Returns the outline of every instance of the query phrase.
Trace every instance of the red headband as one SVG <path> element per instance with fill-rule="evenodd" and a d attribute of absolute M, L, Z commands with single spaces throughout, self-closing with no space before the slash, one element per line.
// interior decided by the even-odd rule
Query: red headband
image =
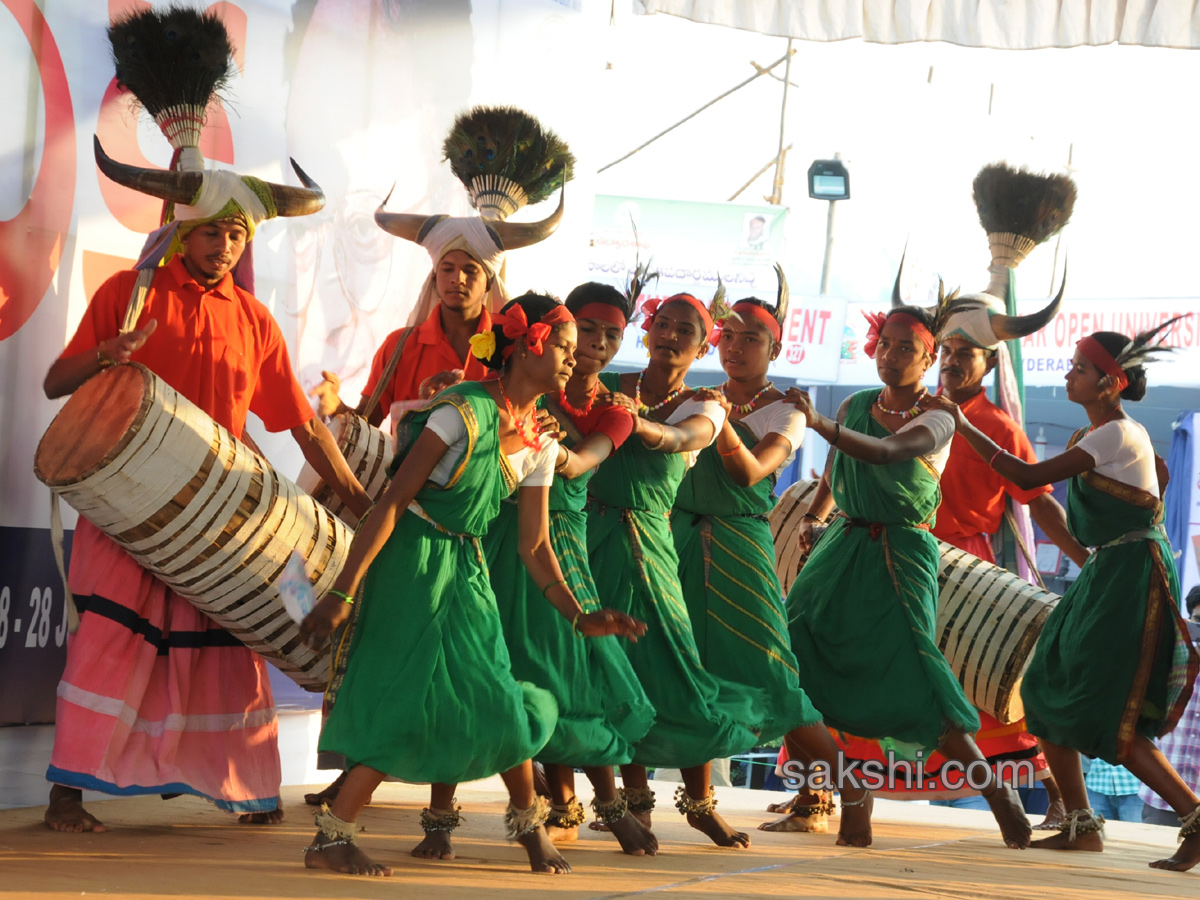
<path fill-rule="evenodd" d="M 1112 378 L 1118 389 L 1118 393 L 1126 388 L 1129 383 L 1127 375 L 1114 358 L 1094 336 L 1089 335 L 1077 342 L 1077 346 L 1080 351 L 1092 364 L 1106 375 Z"/>
<path fill-rule="evenodd" d="M 713 329 L 713 321 L 707 308 L 695 297 L 686 293 L 680 293 L 665 298 L 653 299 L 646 302 L 642 308 L 645 317 L 641 327 L 644 331 L 649 332 L 653 321 L 661 307 L 673 302 L 682 302 L 686 303 L 696 310 L 701 319 L 706 340 Z"/>
<path fill-rule="evenodd" d="M 740 315 L 749 315 L 762 323 L 769 331 L 774 341 L 779 342 L 781 338 L 781 326 L 777 319 L 767 310 L 758 304 L 745 301 L 739 301 L 733 305 L 732 310 Z M 712 335 L 709 340 L 711 345 L 717 346 L 725 324 L 728 319 L 721 319 L 716 322 Z"/>
<path fill-rule="evenodd" d="M 583 319 L 599 320 L 616 326 L 624 330 L 627 324 L 626 318 L 618 308 L 608 303 L 596 302 L 589 302 L 579 309 L 575 316 L 576 320 Z"/>
<path fill-rule="evenodd" d="M 553 326 L 575 321 L 574 315 L 563 305 L 557 305 L 537 322 L 531 325 L 524 310 L 519 303 L 514 303 L 507 313 L 498 313 L 492 316 L 493 324 L 500 326 L 505 337 L 515 342 L 524 336 L 527 348 L 535 355 L 540 357 L 543 353 L 543 342 L 550 335 Z M 502 358 L 507 360 L 515 347 L 515 343 L 503 349 Z"/>
<path fill-rule="evenodd" d="M 937 345 L 935 338 L 926 326 L 920 320 L 908 313 L 902 312 L 895 312 L 890 315 L 881 312 L 872 314 L 862 313 L 870 324 L 864 346 L 864 352 L 870 358 L 875 359 L 876 349 L 882 329 L 886 321 L 893 320 L 898 323 L 909 326 L 920 341 L 929 355 L 933 355 Z"/>

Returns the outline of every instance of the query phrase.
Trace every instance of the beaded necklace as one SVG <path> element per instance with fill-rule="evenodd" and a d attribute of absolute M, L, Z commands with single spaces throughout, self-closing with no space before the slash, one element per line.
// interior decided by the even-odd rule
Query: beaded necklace
<path fill-rule="evenodd" d="M 508 397 L 501 379 L 496 380 L 507 411 L 512 421 L 518 436 L 524 445 L 529 448 L 535 450 L 541 450 L 540 440 L 536 435 L 530 438 L 528 428 L 528 420 L 519 420 Z"/>
<path fill-rule="evenodd" d="M 732 405 L 739 414 L 745 415 L 752 412 L 757 401 L 766 393 L 775 387 L 772 381 L 768 381 L 760 390 L 745 403 Z M 727 381 L 720 389 L 723 395 L 727 395 L 725 389 L 728 383 Z"/>
<path fill-rule="evenodd" d="M 601 383 L 597 380 L 590 392 L 587 402 L 582 410 L 575 407 L 569 402 L 565 389 L 560 390 L 559 399 L 564 410 L 573 416 L 580 418 L 586 417 L 591 411 L 596 398 L 600 384 Z"/>
<path fill-rule="evenodd" d="M 920 405 L 920 400 L 926 395 L 927 390 L 923 388 L 916 396 L 914 404 L 911 408 L 904 410 L 891 410 L 884 406 L 882 400 L 883 392 L 881 391 L 876 400 L 876 407 L 883 413 L 900 417 L 902 420 L 906 420 L 917 415 L 921 412 Z"/>
<path fill-rule="evenodd" d="M 663 400 L 653 406 L 648 406 L 642 402 L 641 395 L 642 382 L 646 370 L 639 373 L 635 389 L 635 404 L 641 415 L 646 415 L 659 409 L 667 405 L 679 397 L 683 391 L 688 389 L 686 385 L 682 385 L 678 388 L 668 393 Z"/>

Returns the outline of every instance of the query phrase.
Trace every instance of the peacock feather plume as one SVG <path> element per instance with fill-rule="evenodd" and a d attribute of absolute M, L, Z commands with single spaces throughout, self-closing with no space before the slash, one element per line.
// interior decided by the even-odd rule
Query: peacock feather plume
<path fill-rule="evenodd" d="M 131 13 L 113 22 L 107 30 L 118 83 L 133 94 L 141 105 L 153 116 L 179 104 L 206 106 L 212 97 L 226 88 L 232 73 L 233 46 L 223 23 L 214 12 L 172 7 L 164 11 L 147 10 Z"/>
<path fill-rule="evenodd" d="M 1004 163 L 995 163 L 984 167 L 973 181 L 973 194 L 980 221 L 986 233 L 1008 233 L 1024 237 L 1036 244 L 1041 243 L 1061 230 L 1070 219 L 1076 199 L 1076 186 L 1069 176 L 1060 174 L 1050 175 L 1038 174 L 1025 169 L 1016 169 Z"/>
<path fill-rule="evenodd" d="M 515 107 L 490 107 L 478 106 L 458 116 L 443 144 L 444 157 L 450 164 L 453 172 L 465 185 L 475 206 L 484 218 L 505 218 L 523 205 L 541 202 L 573 177 L 574 158 L 565 142 L 531 115 Z"/>
<path fill-rule="evenodd" d="M 627 320 L 631 320 L 639 308 L 638 301 L 649 285 L 659 279 L 659 272 L 650 270 L 653 262 L 651 258 L 644 263 L 640 259 L 640 245 L 637 233 L 636 224 L 631 217 L 631 225 L 633 229 L 635 241 L 635 265 L 630 275 L 624 294 L 628 303 Z"/>
<path fill-rule="evenodd" d="M 733 310 L 727 301 L 727 290 L 718 272 L 717 288 L 709 305 L 709 312 L 714 322 L 732 318 L 742 322 L 741 316 Z"/>

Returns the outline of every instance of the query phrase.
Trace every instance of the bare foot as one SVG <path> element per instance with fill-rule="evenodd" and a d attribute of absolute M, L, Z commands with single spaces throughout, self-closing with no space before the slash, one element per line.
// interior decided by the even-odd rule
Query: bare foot
<path fill-rule="evenodd" d="M 794 796 L 781 803 L 771 803 L 766 806 L 766 811 L 773 813 L 787 813 L 791 811 L 793 805 L 796 801 L 798 797 Z"/>
<path fill-rule="evenodd" d="M 426 831 L 424 839 L 410 852 L 413 857 L 431 860 L 449 860 L 454 859 L 455 855 L 449 831 L 438 830 L 436 831 Z"/>
<path fill-rule="evenodd" d="M 628 812 L 607 829 L 611 831 L 618 840 L 623 851 L 628 855 L 639 856 L 647 855 L 652 856 L 657 855 L 658 845 L 656 836 L 644 826 L 634 814 Z"/>
<path fill-rule="evenodd" d="M 797 796 L 785 804 L 770 804 L 767 811 L 783 811 L 788 813 L 779 819 L 763 823 L 758 826 L 759 830 L 771 832 L 795 832 L 826 833 L 828 829 L 828 805 L 832 800 L 832 793 L 814 793 L 808 792 Z"/>
<path fill-rule="evenodd" d="M 47 826 L 55 831 L 72 833 L 91 832 L 98 833 L 105 832 L 109 829 L 99 820 L 86 811 L 82 804 L 82 791 L 56 784 L 51 787 L 48 806 L 44 815 L 44 821 Z"/>
<path fill-rule="evenodd" d="M 304 794 L 304 802 L 308 805 L 320 807 L 324 804 L 332 804 L 336 798 L 347 776 L 347 772 L 343 771 L 333 782 L 319 792 Z"/>
<path fill-rule="evenodd" d="M 996 785 L 990 794 L 983 795 L 1000 826 L 1005 845 L 1011 849 L 1024 849 L 1030 846 L 1032 828 L 1025 813 L 1017 791 L 1011 785 Z"/>
<path fill-rule="evenodd" d="M 687 813 L 686 818 L 689 825 L 707 836 L 718 846 L 742 849 L 750 846 L 750 839 L 747 834 L 736 831 L 724 821 L 720 815 L 714 811 L 706 814 Z"/>
<path fill-rule="evenodd" d="M 391 868 L 374 862 L 354 843 L 339 843 L 330 845 L 330 841 L 322 832 L 318 831 L 310 847 L 305 853 L 305 867 L 310 868 L 322 868 L 352 875 L 389 876 L 393 873 Z"/>
<path fill-rule="evenodd" d="M 538 825 L 535 829 L 516 839 L 526 850 L 529 858 L 531 870 L 536 873 L 553 874 L 566 874 L 571 872 L 571 867 L 553 846 L 543 826 Z"/>
<path fill-rule="evenodd" d="M 863 803 L 848 804 L 844 794 L 841 803 L 841 819 L 837 842 L 837 846 L 867 847 L 872 844 L 873 837 L 871 823 L 871 816 L 873 809 L 873 796 L 868 792 Z"/>
<path fill-rule="evenodd" d="M 1034 849 L 1064 850 L 1098 852 L 1103 852 L 1103 839 L 1101 834 L 1097 832 L 1078 834 L 1072 842 L 1066 833 L 1061 831 L 1051 836 L 1031 841 L 1029 847 Z"/>
<path fill-rule="evenodd" d="M 544 827 L 551 842 L 556 844 L 573 842 L 578 839 L 578 826 L 572 826 L 564 827 L 547 823 Z"/>
<path fill-rule="evenodd" d="M 1174 854 L 1168 858 L 1149 863 L 1149 867 L 1175 871 L 1185 871 L 1195 866 L 1200 860 L 1200 833 L 1195 833 L 1184 839 Z"/>
<path fill-rule="evenodd" d="M 239 824 L 262 825 L 273 825 L 281 823 L 284 817 L 283 810 L 277 806 L 276 809 L 265 812 L 239 814 L 238 820 Z"/>
<path fill-rule="evenodd" d="M 1057 831 L 1062 822 L 1065 820 L 1066 814 L 1065 807 L 1061 800 L 1056 800 L 1049 804 L 1043 821 L 1033 828 L 1037 831 Z"/>

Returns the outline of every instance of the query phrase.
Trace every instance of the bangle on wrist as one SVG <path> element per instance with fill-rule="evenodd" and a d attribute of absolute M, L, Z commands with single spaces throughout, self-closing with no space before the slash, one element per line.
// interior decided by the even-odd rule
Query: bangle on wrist
<path fill-rule="evenodd" d="M 567 581 L 560 579 L 549 582 L 542 589 L 543 596 L 546 597 L 550 589 L 557 585 L 567 586 Z"/>
<path fill-rule="evenodd" d="M 570 452 L 567 448 L 559 446 L 564 452 L 564 454 L 561 462 L 557 462 L 554 468 L 554 473 L 560 473 L 564 471 L 568 465 L 570 460 Z"/>
<path fill-rule="evenodd" d="M 114 365 L 116 361 L 105 353 L 102 349 L 100 345 L 97 345 L 96 350 L 97 359 L 100 369 L 105 369 Z"/>
<path fill-rule="evenodd" d="M 836 446 L 840 437 L 841 425 L 839 421 L 835 421 L 835 428 L 834 433 L 829 442 L 830 446 Z"/>
<path fill-rule="evenodd" d="M 997 458 L 1002 454 L 1006 452 L 1003 448 L 998 448 L 992 456 L 988 462 L 989 468 L 994 468 L 994 464 Z"/>
<path fill-rule="evenodd" d="M 345 592 L 330 589 L 325 593 L 340 598 L 347 604 L 353 605 L 355 601 L 353 596 Z"/>
<path fill-rule="evenodd" d="M 648 447 L 648 449 L 655 450 L 659 450 L 662 446 L 666 439 L 666 426 L 660 423 L 660 432 L 659 437 L 656 443 Z"/>
<path fill-rule="evenodd" d="M 585 613 L 581 610 L 576 614 L 572 620 L 571 627 L 574 634 L 579 637 L 585 637 L 584 633 L 579 629 L 578 624 L 579 620 Z"/>
<path fill-rule="evenodd" d="M 819 524 L 826 524 L 826 519 L 819 516 L 811 512 L 806 512 L 802 514 L 800 518 L 803 520 L 810 520 Z"/>
<path fill-rule="evenodd" d="M 720 456 L 725 457 L 734 455 L 743 446 L 743 442 L 739 438 L 738 443 L 734 447 L 727 451 L 720 451 L 718 447 L 718 452 Z"/>

